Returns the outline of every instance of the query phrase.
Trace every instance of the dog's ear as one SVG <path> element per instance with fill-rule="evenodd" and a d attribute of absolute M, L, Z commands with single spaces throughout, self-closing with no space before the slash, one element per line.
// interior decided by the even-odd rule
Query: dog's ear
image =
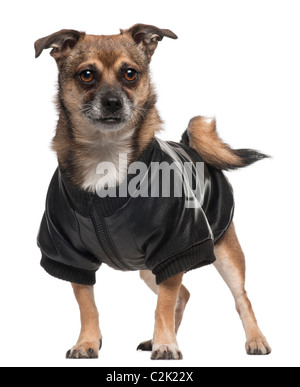
<path fill-rule="evenodd" d="M 167 29 L 161 29 L 157 27 L 150 25 L 141 24 L 137 24 L 126 30 L 120 30 L 121 34 L 126 33 L 131 35 L 136 44 L 140 46 L 147 55 L 149 61 L 150 61 L 159 41 L 160 41 L 165 37 L 176 39 L 179 37 L 171 31 Z"/>
<path fill-rule="evenodd" d="M 44 49 L 52 48 L 51 53 L 50 53 L 57 61 L 67 54 L 70 49 L 74 48 L 80 38 L 85 36 L 85 33 L 74 30 L 70 30 L 64 29 L 36 41 L 34 45 L 35 49 L 35 58 L 39 57 Z"/>

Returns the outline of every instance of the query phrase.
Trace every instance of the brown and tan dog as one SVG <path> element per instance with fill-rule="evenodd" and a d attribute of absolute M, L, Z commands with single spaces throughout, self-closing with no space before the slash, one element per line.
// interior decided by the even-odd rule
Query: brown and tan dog
<path fill-rule="evenodd" d="M 142 24 L 138 24 L 127 30 L 121 30 L 120 35 L 106 36 L 95 36 L 72 30 L 63 30 L 38 40 L 35 44 L 36 58 L 40 55 L 44 49 L 52 48 L 51 54 L 57 62 L 59 73 L 59 89 L 57 102 L 59 110 L 59 118 L 56 133 L 52 145 L 57 154 L 59 164 L 67 174 L 71 182 L 90 192 L 96 192 L 99 177 L 96 173 L 97 165 L 103 161 L 111 161 L 119 170 L 119 154 L 126 154 L 128 164 L 137 159 L 161 127 L 161 121 L 155 106 L 156 98 L 150 79 L 149 63 L 159 41 L 166 37 L 177 39 L 176 35 L 169 30 Z M 153 340 L 141 343 L 137 349 L 152 351 L 151 359 L 181 359 L 182 355 L 177 343 L 176 337 L 190 293 L 182 284 L 183 273 L 178 274 L 157 285 L 152 271 L 142 270 L 140 276 L 158 296 Z M 232 223 L 226 233 L 215 246 L 214 250 L 217 260 L 213 263 L 231 290 L 246 333 L 246 350 L 248 354 L 268 354 L 272 350 L 258 327 L 251 305 L 244 287 L 245 283 L 245 260 Z M 197 117 L 190 121 L 188 130 L 189 146 L 197 151 L 208 164 L 218 169 L 234 169 L 245 165 L 245 159 L 242 151 L 233 150 L 221 141 L 217 135 L 214 120 Z M 101 348 L 102 336 L 99 326 L 98 313 L 94 300 L 93 287 L 72 283 L 74 292 L 80 308 L 81 328 L 79 338 L 75 346 L 67 352 L 67 358 L 98 358 L 99 342 Z M 121 182 L 128 170 L 120 168 L 116 181 Z M 247 164 L 255 161 L 260 158 L 256 155 Z"/>

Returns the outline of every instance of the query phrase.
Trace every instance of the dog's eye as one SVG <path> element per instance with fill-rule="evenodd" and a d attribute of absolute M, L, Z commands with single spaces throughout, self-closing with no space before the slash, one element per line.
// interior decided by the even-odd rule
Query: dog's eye
<path fill-rule="evenodd" d="M 124 77 L 128 82 L 132 82 L 136 80 L 138 75 L 138 72 L 136 70 L 132 69 L 126 69 L 124 73 Z"/>
<path fill-rule="evenodd" d="M 92 71 L 88 70 L 85 70 L 80 73 L 80 79 L 84 82 L 90 82 L 94 79 L 94 75 Z"/>

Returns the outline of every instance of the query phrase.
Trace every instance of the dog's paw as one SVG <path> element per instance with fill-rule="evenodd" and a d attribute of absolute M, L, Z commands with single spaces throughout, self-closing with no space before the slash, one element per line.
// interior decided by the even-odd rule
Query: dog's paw
<path fill-rule="evenodd" d="M 253 339 L 247 341 L 245 345 L 246 351 L 248 355 L 267 355 L 271 353 L 271 348 L 268 343 L 264 337 L 261 337 L 257 338 L 251 338 Z"/>
<path fill-rule="evenodd" d="M 97 346 L 91 342 L 86 342 L 80 343 L 76 345 L 69 350 L 67 351 L 66 356 L 67 359 L 93 359 L 98 358 L 98 351 L 100 348 L 101 349 L 102 344 L 102 340 L 101 338 L 99 348 L 98 350 Z"/>
<path fill-rule="evenodd" d="M 138 352 L 139 350 L 144 351 L 152 351 L 152 340 L 148 340 L 148 341 L 141 342 L 138 346 L 137 348 Z"/>
<path fill-rule="evenodd" d="M 152 360 L 180 360 L 183 358 L 182 354 L 177 345 L 170 345 L 164 344 L 166 345 L 154 345 L 151 357 Z"/>

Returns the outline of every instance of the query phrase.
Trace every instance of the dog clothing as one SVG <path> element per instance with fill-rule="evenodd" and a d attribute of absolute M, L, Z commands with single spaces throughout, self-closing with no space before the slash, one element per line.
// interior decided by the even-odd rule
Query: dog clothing
<path fill-rule="evenodd" d="M 151 270 L 156 276 L 157 284 L 180 272 L 184 272 L 215 262 L 214 245 L 229 227 L 233 216 L 234 204 L 232 188 L 223 173 L 205 164 L 199 155 L 187 145 L 165 141 L 155 138 L 142 154 L 136 166 L 121 185 L 115 188 L 116 195 L 107 195 L 88 192 L 73 184 L 59 166 L 55 172 L 48 190 L 45 209 L 38 236 L 38 244 L 42 253 L 41 265 L 51 275 L 77 284 L 90 285 L 95 284 L 95 273 L 104 262 L 115 269 L 126 271 L 133 270 Z M 170 173 L 166 176 L 161 170 L 170 166 Z"/>

